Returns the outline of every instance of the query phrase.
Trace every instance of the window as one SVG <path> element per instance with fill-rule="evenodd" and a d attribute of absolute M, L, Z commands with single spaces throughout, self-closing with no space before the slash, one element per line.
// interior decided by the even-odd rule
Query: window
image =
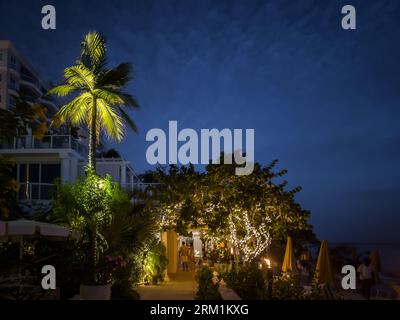
<path fill-rule="evenodd" d="M 20 184 L 19 199 L 46 200 L 50 200 L 52 195 L 51 194 L 54 181 L 56 178 L 60 178 L 61 174 L 61 165 L 58 163 L 51 164 L 47 163 L 22 163 L 18 164 L 18 168 L 15 173 L 16 178 L 17 177 Z"/>
<path fill-rule="evenodd" d="M 60 164 L 42 164 L 41 177 L 41 182 L 44 183 L 53 183 L 55 179 L 60 178 L 61 174 L 61 169 Z"/>

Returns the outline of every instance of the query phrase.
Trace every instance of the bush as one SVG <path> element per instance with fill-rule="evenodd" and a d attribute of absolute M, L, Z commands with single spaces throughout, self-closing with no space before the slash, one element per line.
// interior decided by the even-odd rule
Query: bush
<path fill-rule="evenodd" d="M 290 273 L 283 274 L 274 277 L 273 283 L 272 298 L 279 300 L 301 300 L 306 298 L 304 294 L 304 288 L 300 283 L 299 272 L 292 272 Z"/>
<path fill-rule="evenodd" d="M 158 284 L 156 283 L 164 281 L 164 272 L 166 268 L 168 263 L 168 259 L 166 257 L 166 247 L 160 242 L 156 242 L 147 254 L 144 265 L 144 282 L 147 283 Z"/>
<path fill-rule="evenodd" d="M 198 290 L 196 296 L 196 300 L 221 300 L 220 293 L 219 295 L 218 289 L 219 285 L 217 280 L 216 282 L 216 277 L 214 277 L 213 272 L 210 268 L 204 267 L 197 271 L 195 279 L 198 283 Z"/>
<path fill-rule="evenodd" d="M 230 288 L 234 290 L 242 299 L 247 300 L 254 300 L 265 299 L 266 287 L 266 283 L 265 276 L 256 263 L 251 263 L 253 264 L 239 266 L 236 271 L 234 268 L 232 271 L 223 273 L 221 276 Z"/>

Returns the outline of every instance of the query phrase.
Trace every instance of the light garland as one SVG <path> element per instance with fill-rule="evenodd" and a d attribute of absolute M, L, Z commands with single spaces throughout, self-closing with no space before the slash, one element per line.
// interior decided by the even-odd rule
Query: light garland
<path fill-rule="evenodd" d="M 243 253 L 245 262 L 251 261 L 264 251 L 269 245 L 271 241 L 270 235 L 267 229 L 267 225 L 265 222 L 261 223 L 257 228 L 253 226 L 250 221 L 248 212 L 245 210 L 235 210 L 235 214 L 232 214 L 229 218 L 229 224 L 231 240 L 234 246 L 240 250 Z M 237 229 L 234 218 L 238 224 L 243 223 L 245 230 L 245 235 L 239 238 Z M 265 220 L 268 224 L 270 221 L 268 217 Z"/>

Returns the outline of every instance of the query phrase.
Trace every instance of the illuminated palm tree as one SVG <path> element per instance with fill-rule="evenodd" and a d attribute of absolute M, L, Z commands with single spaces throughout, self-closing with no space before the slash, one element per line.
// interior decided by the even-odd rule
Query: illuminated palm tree
<path fill-rule="evenodd" d="M 72 101 L 62 106 L 56 116 L 54 123 L 59 124 L 69 121 L 73 125 L 78 126 L 84 124 L 88 125 L 89 131 L 89 151 L 87 172 L 96 174 L 96 149 L 101 131 L 105 132 L 106 136 L 119 142 L 123 139 L 125 126 L 127 126 L 137 132 L 136 125 L 123 108 L 137 108 L 138 104 L 134 97 L 122 91 L 122 89 L 130 79 L 131 67 L 129 63 L 123 63 L 112 69 L 106 68 L 106 47 L 105 40 L 98 32 L 90 32 L 85 35 L 81 44 L 81 53 L 75 65 L 65 68 L 64 72 L 65 82 L 49 90 L 47 94 L 55 94 L 59 96 L 75 95 Z"/>

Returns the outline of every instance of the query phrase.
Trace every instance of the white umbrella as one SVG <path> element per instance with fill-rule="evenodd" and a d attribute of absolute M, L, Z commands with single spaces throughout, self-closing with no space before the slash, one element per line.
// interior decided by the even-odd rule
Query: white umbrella
<path fill-rule="evenodd" d="M 59 239 L 79 239 L 80 235 L 77 231 L 58 225 L 41 222 L 31 220 L 19 219 L 21 220 L 7 221 L 0 221 L 0 239 L 7 239 L 10 237 L 15 242 L 20 241 L 20 259 L 22 259 L 23 245 L 23 238 L 25 237 L 40 236 L 48 238 Z"/>

